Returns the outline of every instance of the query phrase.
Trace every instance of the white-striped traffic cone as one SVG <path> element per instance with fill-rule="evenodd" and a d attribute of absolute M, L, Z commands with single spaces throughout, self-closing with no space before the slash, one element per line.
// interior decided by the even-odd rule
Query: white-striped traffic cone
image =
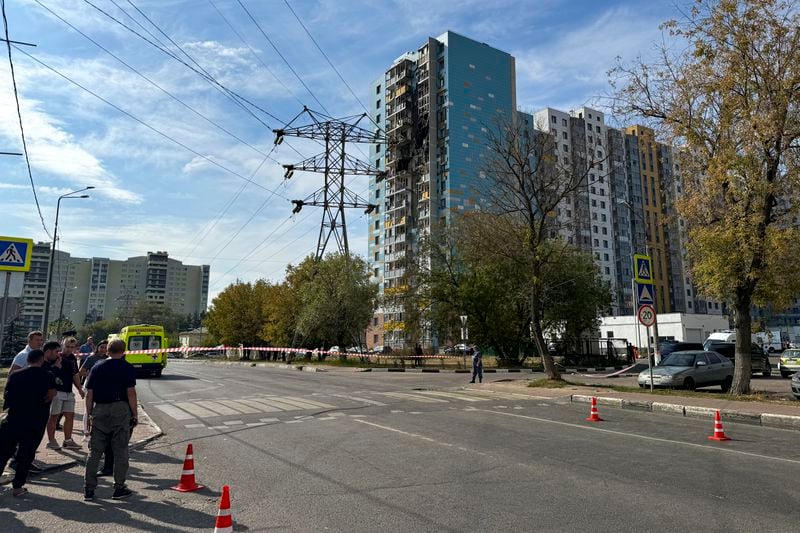
<path fill-rule="evenodd" d="M 232 521 L 232 517 L 230 509 L 229 485 L 225 485 L 222 489 L 222 495 L 220 500 L 218 513 L 215 525 L 214 533 L 233 533 Z"/>

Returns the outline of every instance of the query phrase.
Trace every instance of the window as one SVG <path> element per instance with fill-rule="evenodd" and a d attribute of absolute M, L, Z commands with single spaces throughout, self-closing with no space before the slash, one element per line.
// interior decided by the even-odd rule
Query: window
<path fill-rule="evenodd" d="M 375 192 L 375 196 L 376 198 L 380 198 L 380 191 L 381 193 L 380 189 L 377 189 Z"/>
<path fill-rule="evenodd" d="M 562 119 L 562 126 L 566 127 L 568 124 L 567 125 L 567 121 L 566 119 Z"/>
<path fill-rule="evenodd" d="M 376 167 L 380 167 L 381 165 L 381 158 L 376 158 L 376 164 L 375 162 Z"/>
<path fill-rule="evenodd" d="M 599 241 L 598 239 L 594 239 L 594 245 L 595 247 L 599 247 Z M 598 258 L 599 260 L 599 256 L 598 254 Z"/>
<path fill-rule="evenodd" d="M 376 88 L 376 94 L 380 94 L 381 88 L 381 87 L 379 84 Z"/>
<path fill-rule="evenodd" d="M 603 246 L 604 248 L 608 248 L 609 247 L 608 242 L 609 241 L 605 240 L 603 242 Z"/>
<path fill-rule="evenodd" d="M 588 136 L 588 141 L 589 143 L 593 143 L 593 138 L 592 136 Z"/>
<path fill-rule="evenodd" d="M 592 215 L 592 220 L 597 220 L 597 213 L 593 212 Z"/>
<path fill-rule="evenodd" d="M 608 221 L 607 220 L 607 216 L 604 214 L 601 215 L 601 220 L 604 222 Z"/>
<path fill-rule="evenodd" d="M 601 201 L 600 204 L 601 208 L 604 209 L 606 208 L 606 204 L 605 201 Z"/>
<path fill-rule="evenodd" d="M 378 319 L 377 317 L 373 317 L 373 326 L 377 326 L 378 324 Z"/>
<path fill-rule="evenodd" d="M 561 133 L 563 134 L 562 135 L 563 139 L 568 139 L 568 135 L 566 131 L 565 131 Z"/>
<path fill-rule="evenodd" d="M 592 194 L 596 194 L 596 189 L 595 187 L 591 187 L 591 192 Z"/>
<path fill-rule="evenodd" d="M 710 352 L 706 353 L 707 360 L 708 358 L 710 364 L 719 364 L 722 362 L 720 358 L 714 353 Z"/>
<path fill-rule="evenodd" d="M 603 196 L 605 195 L 605 190 L 602 188 L 600 188 L 600 195 L 604 195 Z"/>
<path fill-rule="evenodd" d="M 565 152 L 569 152 L 569 146 L 567 144 L 563 144 L 563 151 Z"/>
<path fill-rule="evenodd" d="M 373 343 L 376 344 L 379 342 L 378 338 L 378 334 L 374 334 L 373 337 Z"/>
<path fill-rule="evenodd" d="M 609 256 L 606 252 L 606 254 L 604 254 L 604 261 L 609 261 Z"/>
<path fill-rule="evenodd" d="M 377 245 L 379 245 L 379 241 L 380 237 L 379 236 L 375 236 L 374 240 L 374 244 Z"/>
<path fill-rule="evenodd" d="M 590 133 L 592 130 L 592 126 L 591 124 L 587 124 L 587 129 Z"/>
<path fill-rule="evenodd" d="M 592 228 L 593 232 L 594 233 L 598 233 L 598 226 L 594 225 Z"/>
<path fill-rule="evenodd" d="M 557 117 L 554 115 L 552 115 L 551 118 L 552 123 L 556 124 L 557 122 Z"/>
<path fill-rule="evenodd" d="M 572 211 L 568 209 L 566 212 L 567 213 L 567 217 L 570 218 L 572 214 L 571 212 Z"/>
<path fill-rule="evenodd" d="M 379 260 L 379 252 L 375 252 L 374 255 L 374 260 L 377 261 Z"/>
<path fill-rule="evenodd" d="M 379 230 L 380 228 L 380 221 L 378 220 L 376 220 L 374 225 L 374 229 Z"/>
<path fill-rule="evenodd" d="M 379 269 L 375 267 L 373 271 L 374 277 L 378 277 L 379 275 Z M 373 319 L 376 321 L 377 321 L 377 319 Z M 375 325 L 377 325 L 376 323 Z"/>
<path fill-rule="evenodd" d="M 607 235 L 608 234 L 608 230 L 607 227 L 602 227 L 602 233 L 603 235 Z"/>
<path fill-rule="evenodd" d="M 592 207 L 596 207 L 597 205 L 597 201 L 594 199 L 592 199 L 591 202 Z"/>
<path fill-rule="evenodd" d="M 381 114 L 377 114 L 376 117 L 375 122 L 379 124 L 381 123 Z"/>
<path fill-rule="evenodd" d="M 602 154 L 601 150 L 597 150 L 597 156 L 601 158 L 602 158 Z"/>
<path fill-rule="evenodd" d="M 600 126 L 596 126 L 596 133 L 601 133 L 601 131 Z M 599 121 L 599 118 L 598 119 Z"/>
<path fill-rule="evenodd" d="M 376 153 L 379 152 L 380 152 L 382 146 L 380 143 L 375 145 L 375 149 Z"/>
<path fill-rule="evenodd" d="M 380 109 L 381 100 L 380 99 L 376 101 L 376 109 Z"/>
<path fill-rule="evenodd" d="M 604 166 L 603 163 L 599 163 L 599 170 L 602 170 L 600 171 L 604 170 Z"/>
<path fill-rule="evenodd" d="M 590 112 L 588 115 L 589 120 L 590 119 L 592 119 L 592 115 Z"/>
<path fill-rule="evenodd" d="M 610 269 L 609 267 L 605 267 L 605 273 L 606 275 L 610 275 Z"/>

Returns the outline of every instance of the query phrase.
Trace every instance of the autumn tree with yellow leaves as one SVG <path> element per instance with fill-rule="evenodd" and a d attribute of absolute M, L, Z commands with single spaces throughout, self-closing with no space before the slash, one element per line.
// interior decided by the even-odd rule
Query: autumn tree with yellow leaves
<path fill-rule="evenodd" d="M 784 308 L 800 293 L 800 270 L 796 261 L 800 232 L 797 227 L 800 207 L 798 162 L 800 155 L 800 14 L 797 3 L 777 0 L 698 0 L 682 18 L 663 24 L 666 39 L 655 62 L 619 63 L 611 72 L 616 111 L 647 118 L 676 146 L 685 189 L 677 210 L 687 226 L 689 259 L 694 280 L 703 294 L 729 303 L 737 333 L 734 377 L 731 392 L 738 395 L 750 392 L 751 308 L 771 304 L 775 309 Z"/>

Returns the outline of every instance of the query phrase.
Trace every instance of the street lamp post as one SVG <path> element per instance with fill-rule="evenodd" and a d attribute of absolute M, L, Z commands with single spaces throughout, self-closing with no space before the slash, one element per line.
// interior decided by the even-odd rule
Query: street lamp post
<path fill-rule="evenodd" d="M 640 220 L 645 232 L 645 246 L 647 255 L 650 257 L 651 267 L 651 276 L 655 281 L 654 269 L 655 261 L 650 244 L 650 238 L 646 223 L 640 214 L 636 212 L 631 204 L 627 201 L 623 199 L 620 203 L 629 209 L 630 212 Z M 657 317 L 653 325 L 654 348 L 654 352 L 658 352 L 658 340 L 659 336 L 658 329 L 658 320 Z M 657 303 L 657 294 L 655 290 L 653 292 L 653 308 L 658 314 Z M 632 296 L 635 308 L 635 303 L 637 296 L 634 283 Z M 653 360 L 654 356 L 648 353 L 648 358 Z M 637 267 L 633 263 L 633 258 L 631 258 L 632 268 Z M 638 324 L 637 329 L 638 332 Z"/>
<path fill-rule="evenodd" d="M 50 260 L 48 268 L 47 285 L 42 328 L 45 338 L 49 338 L 48 331 L 49 310 L 52 290 L 52 284 L 53 270 L 55 258 L 55 253 L 57 241 L 58 221 L 60 210 L 60 203 L 62 199 L 84 199 L 90 196 L 86 194 L 78 196 L 73 196 L 79 193 L 89 190 L 94 189 L 94 186 L 88 186 L 82 189 L 70 192 L 59 197 L 57 203 L 57 207 L 54 226 L 53 239 L 50 252 Z"/>

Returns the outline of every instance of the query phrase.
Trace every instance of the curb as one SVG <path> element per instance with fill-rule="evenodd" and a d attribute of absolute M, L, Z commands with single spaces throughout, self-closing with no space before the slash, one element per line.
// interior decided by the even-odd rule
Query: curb
<path fill-rule="evenodd" d="M 693 418 L 712 420 L 717 409 L 713 408 L 690 405 L 684 405 L 661 402 L 652 402 L 644 400 L 628 400 L 623 398 L 594 396 L 598 405 L 604 405 L 618 408 Z M 800 416 L 765 413 L 755 413 L 724 409 L 718 409 L 723 420 L 727 421 L 767 427 L 800 431 Z M 578 394 L 570 395 L 570 403 L 590 403 L 593 396 Z"/>

